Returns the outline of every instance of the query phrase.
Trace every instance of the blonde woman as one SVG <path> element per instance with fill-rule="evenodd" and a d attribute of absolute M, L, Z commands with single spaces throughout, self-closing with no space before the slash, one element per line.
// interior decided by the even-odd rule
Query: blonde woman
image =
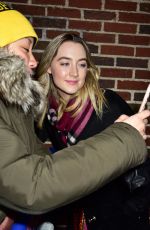
<path fill-rule="evenodd" d="M 65 33 L 54 38 L 49 44 L 43 54 L 37 70 L 37 76 L 45 90 L 49 102 L 45 108 L 45 112 L 42 117 L 39 126 L 43 128 L 36 131 L 42 141 L 51 140 L 56 151 L 69 146 L 74 145 L 80 141 L 88 138 L 100 132 L 113 123 L 121 114 L 132 115 L 133 111 L 121 97 L 114 92 L 108 89 L 104 90 L 100 86 L 98 69 L 93 62 L 86 42 L 76 34 L 72 33 Z M 147 207 L 143 207 L 144 216 L 146 221 L 141 218 L 141 213 L 137 210 L 135 219 L 135 212 L 129 217 L 124 212 L 125 203 L 129 195 L 122 182 L 122 178 L 119 178 L 86 199 L 79 202 L 74 205 L 72 218 L 68 220 L 71 224 L 67 229 L 90 229 L 97 230 L 102 229 L 106 230 L 113 229 L 134 229 L 139 227 L 139 219 L 143 229 L 147 229 L 148 216 Z M 53 221 L 55 222 L 59 214 L 58 211 Z M 71 213 L 71 207 L 67 213 Z M 62 214 L 62 209 L 60 212 L 60 217 Z M 81 207 L 78 210 L 77 206 Z"/>

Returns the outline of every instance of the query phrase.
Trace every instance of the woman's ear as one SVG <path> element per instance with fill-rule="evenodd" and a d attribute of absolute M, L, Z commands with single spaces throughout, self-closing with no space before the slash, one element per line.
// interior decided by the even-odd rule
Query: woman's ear
<path fill-rule="evenodd" d="M 52 72 L 51 71 L 51 67 L 49 67 L 47 71 L 47 73 L 51 74 Z"/>

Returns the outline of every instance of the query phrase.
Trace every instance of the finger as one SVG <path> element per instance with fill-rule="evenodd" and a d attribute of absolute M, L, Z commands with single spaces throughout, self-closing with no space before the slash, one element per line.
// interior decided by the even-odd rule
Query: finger
<path fill-rule="evenodd" d="M 138 113 L 139 118 L 143 119 L 143 120 L 149 117 L 150 115 L 150 110 L 145 110 L 143 111 Z"/>
<path fill-rule="evenodd" d="M 147 139 L 147 135 L 145 133 L 143 136 L 144 141 L 145 140 Z"/>
<path fill-rule="evenodd" d="M 148 123 L 148 119 L 145 119 L 143 120 L 145 125 L 149 124 Z"/>

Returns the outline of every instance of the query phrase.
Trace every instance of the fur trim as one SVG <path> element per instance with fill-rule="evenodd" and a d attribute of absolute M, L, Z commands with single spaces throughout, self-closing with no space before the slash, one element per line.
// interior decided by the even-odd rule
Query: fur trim
<path fill-rule="evenodd" d="M 44 94 L 43 89 L 39 83 L 31 78 L 31 76 L 24 62 L 20 57 L 13 55 L 7 55 L 1 52 L 0 57 L 0 94 L 1 96 L 7 103 L 14 104 L 21 106 L 24 112 L 27 113 L 31 108 L 34 110 L 35 116 L 39 115 L 42 113 L 46 100 Z"/>

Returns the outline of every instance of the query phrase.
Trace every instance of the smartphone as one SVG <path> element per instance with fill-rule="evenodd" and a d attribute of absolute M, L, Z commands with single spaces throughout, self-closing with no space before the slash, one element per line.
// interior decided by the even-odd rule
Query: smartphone
<path fill-rule="evenodd" d="M 144 110 L 150 94 L 150 83 L 148 86 L 145 94 L 141 105 L 139 111 L 140 112 Z"/>

